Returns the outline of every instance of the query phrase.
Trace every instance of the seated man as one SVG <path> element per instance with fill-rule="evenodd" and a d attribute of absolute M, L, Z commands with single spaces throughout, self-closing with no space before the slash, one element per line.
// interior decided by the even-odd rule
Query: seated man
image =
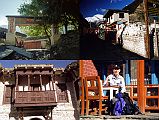
<path fill-rule="evenodd" d="M 113 67 L 113 74 L 110 74 L 106 79 L 103 85 L 104 87 L 106 85 L 107 87 L 110 82 L 110 86 L 119 86 L 119 89 L 121 86 L 121 91 L 122 93 L 126 91 L 125 86 L 125 82 L 123 77 L 119 74 L 120 72 L 121 71 L 119 66 L 115 65 Z"/>
<path fill-rule="evenodd" d="M 104 87 L 105 85 L 108 86 L 110 85 L 111 86 L 119 86 L 119 93 L 124 93 L 126 91 L 125 86 L 125 82 L 123 77 L 119 74 L 120 72 L 120 67 L 116 65 L 114 65 L 113 68 L 113 74 L 110 74 L 106 79 L 103 85 Z M 117 97 L 115 97 L 112 99 L 111 99 L 108 110 L 110 115 L 111 114 L 117 115 L 122 114 L 114 111 L 115 109 L 114 110 L 115 106 L 115 102 L 116 104 L 119 99 L 119 97 L 115 96 Z M 122 103 L 124 103 L 122 106 L 123 106 L 121 109 L 123 109 L 123 107 L 125 106 L 125 102 L 124 101 L 121 97 L 122 102 L 123 101 Z M 119 95 L 118 93 L 117 95 Z"/>

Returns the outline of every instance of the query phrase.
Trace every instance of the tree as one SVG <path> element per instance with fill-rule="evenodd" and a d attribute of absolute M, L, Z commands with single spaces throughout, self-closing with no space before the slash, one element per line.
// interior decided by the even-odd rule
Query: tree
<path fill-rule="evenodd" d="M 79 16 L 79 0 L 31 0 L 31 3 L 26 3 L 22 4 L 18 10 L 18 12 L 22 15 L 30 16 L 41 17 L 42 22 L 41 22 L 40 26 L 36 27 L 22 27 L 27 31 L 35 31 L 33 32 L 27 32 L 31 35 L 39 35 L 40 32 L 46 34 L 50 40 L 50 32 L 51 26 L 53 23 L 54 29 L 57 29 L 58 26 L 62 24 L 63 25 L 65 26 L 65 29 L 67 33 L 67 28 L 68 24 L 73 24 L 77 29 L 77 23 Z M 39 31 L 39 27 L 41 30 L 43 31 Z M 42 28 L 43 25 L 43 30 Z M 56 31 L 58 30 L 53 30 Z M 51 44 L 51 39 L 50 42 Z"/>
<path fill-rule="evenodd" d="M 40 17 L 43 18 L 43 15 L 42 10 L 44 9 L 43 7 L 45 6 L 45 2 L 44 4 L 43 0 L 32 0 L 31 3 L 23 3 L 18 10 L 18 11 L 21 15 L 28 16 Z M 46 23 L 44 19 L 42 19 L 39 25 L 29 26 L 24 26 L 20 28 L 30 36 L 47 36 L 49 40 L 49 44 L 51 44 L 51 38 L 50 40 L 51 32 L 51 25 L 47 24 Z"/>

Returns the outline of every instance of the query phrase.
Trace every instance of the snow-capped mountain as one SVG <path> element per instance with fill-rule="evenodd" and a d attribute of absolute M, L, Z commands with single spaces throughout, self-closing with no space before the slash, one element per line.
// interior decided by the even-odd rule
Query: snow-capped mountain
<path fill-rule="evenodd" d="M 103 19 L 103 15 L 99 14 L 97 14 L 92 17 L 86 17 L 85 19 L 89 22 L 96 22 L 104 20 Z"/>

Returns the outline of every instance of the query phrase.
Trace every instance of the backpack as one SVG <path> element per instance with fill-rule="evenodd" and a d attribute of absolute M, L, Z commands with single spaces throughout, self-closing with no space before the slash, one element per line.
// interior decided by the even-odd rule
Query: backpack
<path fill-rule="evenodd" d="M 116 95 L 117 101 L 115 103 L 113 111 L 113 115 L 120 116 L 118 115 L 122 115 L 124 107 L 125 107 L 126 103 L 123 98 L 122 95 L 123 97 L 122 93 L 117 93 Z"/>
<path fill-rule="evenodd" d="M 125 115 L 133 115 L 142 114 L 139 109 L 138 106 L 133 104 L 133 102 L 129 96 L 128 93 L 123 93 L 123 98 L 126 103 L 123 109 L 123 110 L 122 114 Z"/>

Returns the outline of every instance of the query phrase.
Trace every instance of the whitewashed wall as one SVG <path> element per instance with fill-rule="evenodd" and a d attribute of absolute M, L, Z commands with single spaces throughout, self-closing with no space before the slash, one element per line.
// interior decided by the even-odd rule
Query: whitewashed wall
<path fill-rule="evenodd" d="M 4 89 L 4 85 L 1 81 L 0 84 L 0 120 L 9 120 L 10 106 L 10 104 L 7 104 L 3 105 L 3 97 Z"/>
<path fill-rule="evenodd" d="M 114 13 L 112 16 L 112 20 L 110 15 L 109 19 L 108 24 L 110 20 L 110 24 L 111 24 L 117 21 L 125 21 L 129 22 L 129 14 L 128 13 L 124 13 L 124 18 L 119 18 L 119 13 Z"/>
<path fill-rule="evenodd" d="M 128 50 L 136 53 L 144 57 L 147 57 L 146 50 L 145 46 L 144 35 L 146 32 L 145 25 L 141 24 L 143 23 L 138 22 L 136 23 L 131 23 L 126 27 L 124 32 L 123 33 L 123 47 Z"/>
<path fill-rule="evenodd" d="M 145 45 L 144 35 L 146 35 L 146 29 L 145 25 L 142 24 L 144 23 L 138 22 L 134 23 L 129 23 L 129 25 L 127 25 L 123 33 L 123 47 L 126 49 L 136 53 L 144 57 L 147 57 Z M 157 56 L 158 56 L 158 45 L 156 37 L 154 35 L 153 43 L 154 41 L 154 55 Z M 153 27 L 154 29 L 154 24 L 151 24 L 149 27 L 149 31 L 150 33 Z M 156 28 L 158 28 L 159 30 L 159 25 L 157 23 Z"/>

